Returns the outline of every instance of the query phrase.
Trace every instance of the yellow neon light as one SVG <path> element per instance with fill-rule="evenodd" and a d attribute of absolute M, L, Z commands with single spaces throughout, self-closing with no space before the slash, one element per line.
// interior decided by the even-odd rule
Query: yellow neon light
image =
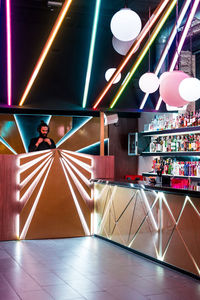
<path fill-rule="evenodd" d="M 70 6 L 72 2 L 72 0 L 65 0 L 65 3 L 64 3 L 62 8 L 54 25 L 47 41 L 44 47 L 36 65 L 34 69 L 30 79 L 25 90 L 23 95 L 20 101 L 19 106 L 21 106 L 23 105 L 28 94 L 35 80 L 44 61 L 53 42 L 61 25 Z"/>

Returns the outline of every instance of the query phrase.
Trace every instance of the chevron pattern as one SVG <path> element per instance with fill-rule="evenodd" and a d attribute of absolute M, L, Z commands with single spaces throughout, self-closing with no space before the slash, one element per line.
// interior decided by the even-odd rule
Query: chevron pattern
<path fill-rule="evenodd" d="M 182 195 L 175 195 L 143 189 L 135 189 L 112 186 L 108 184 L 95 184 L 94 199 L 95 197 L 95 233 L 106 238 L 165 262 L 171 264 L 200 276 L 200 259 L 199 255 L 200 247 L 200 203 L 198 198 L 190 197 Z"/>
<path fill-rule="evenodd" d="M 70 229 L 71 234 L 75 234 L 75 236 L 90 235 L 91 230 L 90 225 L 91 217 L 91 213 L 93 206 L 93 196 L 90 182 L 93 172 L 93 160 L 92 156 L 72 152 L 70 151 L 60 150 L 48 151 L 50 150 L 20 155 L 18 162 L 18 175 L 19 193 L 18 198 L 20 209 L 18 235 L 19 239 L 50 237 L 64 237 L 68 236 L 69 226 L 68 220 L 70 216 L 75 219 L 75 232 L 73 233 L 73 228 Z"/>

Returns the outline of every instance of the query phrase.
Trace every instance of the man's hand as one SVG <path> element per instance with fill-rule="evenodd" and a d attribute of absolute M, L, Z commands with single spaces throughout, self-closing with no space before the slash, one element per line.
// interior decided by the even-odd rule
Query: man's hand
<path fill-rule="evenodd" d="M 44 141 L 48 143 L 50 146 L 51 144 L 51 140 L 49 138 L 45 138 Z"/>
<path fill-rule="evenodd" d="M 40 144 L 43 142 L 43 138 L 40 137 L 35 145 L 37 148 L 39 145 Z"/>

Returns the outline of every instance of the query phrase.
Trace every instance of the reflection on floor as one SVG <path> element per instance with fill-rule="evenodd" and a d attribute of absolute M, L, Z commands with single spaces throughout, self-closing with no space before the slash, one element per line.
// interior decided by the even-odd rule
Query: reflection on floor
<path fill-rule="evenodd" d="M 190 300 L 200 299 L 200 282 L 198 281 L 144 259 L 118 247 L 100 239 L 91 237 L 80 238 L 47 240 L 41 240 L 0 242 L 0 299 L 5 300 L 14 300 L 18 299 L 29 300 L 47 300 L 54 299 L 58 300 L 71 299 L 78 300 L 82 299 L 95 300 L 143 300 L 147 299 L 158 300 Z"/>

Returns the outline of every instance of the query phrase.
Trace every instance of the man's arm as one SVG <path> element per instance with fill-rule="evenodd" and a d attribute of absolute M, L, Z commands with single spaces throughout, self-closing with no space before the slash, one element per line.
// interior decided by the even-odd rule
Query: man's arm
<path fill-rule="evenodd" d="M 43 142 L 43 140 L 40 136 L 38 139 L 36 138 L 31 139 L 28 149 L 29 152 L 32 152 L 37 151 L 39 144 Z"/>
<path fill-rule="evenodd" d="M 37 151 L 37 146 L 35 145 L 37 141 L 34 137 L 33 139 L 30 140 L 30 143 L 28 148 L 28 152 L 32 152 Z"/>

